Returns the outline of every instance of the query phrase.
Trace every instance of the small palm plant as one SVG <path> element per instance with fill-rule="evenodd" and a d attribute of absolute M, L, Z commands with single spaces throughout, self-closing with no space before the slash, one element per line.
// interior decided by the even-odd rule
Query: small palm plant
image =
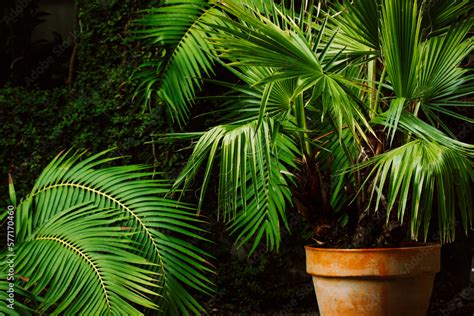
<path fill-rule="evenodd" d="M 20 201 L 15 210 L 16 236 L 12 250 L 8 248 L 1 253 L 2 262 L 1 297 L 3 303 L 8 302 L 8 288 L 14 283 L 14 310 L 2 304 L 0 309 L 3 313 L 20 315 L 39 314 L 71 314 L 92 315 L 115 314 L 138 315 L 146 311 L 159 311 L 172 314 L 198 313 L 203 309 L 192 295 L 193 289 L 208 294 L 212 286 L 206 275 L 210 270 L 207 253 L 189 243 L 186 239 L 191 238 L 205 240 L 193 207 L 188 204 L 171 200 L 165 197 L 170 188 L 170 182 L 151 178 L 157 175 L 149 171 L 146 165 L 112 166 L 101 167 L 119 158 L 106 158 L 107 152 L 85 156 L 85 152 L 67 152 L 56 157 L 43 171 L 30 194 Z M 16 205 L 16 199 L 11 189 L 12 203 Z"/>
<path fill-rule="evenodd" d="M 198 90 L 206 82 L 219 84 L 229 88 L 229 93 L 219 97 L 221 122 L 204 132 L 167 135 L 172 139 L 197 139 L 188 162 L 175 183 L 176 188 L 190 185 L 200 169 L 204 168 L 200 198 L 200 207 L 212 176 L 217 172 L 219 209 L 240 246 L 250 242 L 252 252 L 262 241 L 270 249 L 278 249 L 281 227 L 288 227 L 286 211 L 293 204 L 313 226 L 316 240 L 321 244 L 344 247 L 353 247 L 394 245 L 405 237 L 406 226 L 412 239 L 418 239 L 421 232 L 426 240 L 433 219 L 432 212 L 437 212 L 439 239 L 443 242 L 453 241 L 458 214 L 467 233 L 472 223 L 472 162 L 474 146 L 457 140 L 447 121 L 457 120 L 472 123 L 472 119 L 458 112 L 460 108 L 472 105 L 472 74 L 461 66 L 472 50 L 472 39 L 469 35 L 473 20 L 467 13 L 473 6 L 470 1 L 371 0 L 339 1 L 334 4 L 310 1 L 210 0 L 167 0 L 159 7 L 146 12 L 138 22 L 137 38 L 149 40 L 158 57 L 144 63 L 135 76 L 139 83 L 137 94 L 145 101 L 164 106 L 173 124 L 183 125 L 187 120 Z M 217 64 L 225 67 L 236 80 L 203 81 Z"/>

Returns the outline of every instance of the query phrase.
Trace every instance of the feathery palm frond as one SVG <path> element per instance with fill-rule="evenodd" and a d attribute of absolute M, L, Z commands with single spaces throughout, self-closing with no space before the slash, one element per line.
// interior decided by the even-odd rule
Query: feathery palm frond
<path fill-rule="evenodd" d="M 78 204 L 55 215 L 47 222 L 39 226 L 29 238 L 21 242 L 17 248 L 16 271 L 28 280 L 24 288 L 34 295 L 42 295 L 43 302 L 36 308 L 38 312 L 47 312 L 54 308 L 51 314 L 70 313 L 118 313 L 119 311 L 131 314 L 141 313 L 131 304 L 137 304 L 144 307 L 158 309 L 151 299 L 158 294 L 146 287 L 157 287 L 156 276 L 147 260 L 135 254 L 139 246 L 133 243 L 131 238 L 132 232 L 124 230 L 119 224 L 124 219 L 118 210 L 99 209 L 95 206 Z"/>
<path fill-rule="evenodd" d="M 14 265 L 14 259 L 7 255 L 0 263 L 2 269 L 0 272 L 0 311 L 3 315 L 20 316 L 27 316 L 34 315 L 35 311 L 21 302 L 30 301 L 38 302 L 38 298 L 34 297 L 31 293 L 28 293 L 25 289 L 14 282 L 17 277 L 20 277 L 12 272 L 14 271 L 8 271 L 10 267 L 10 264 Z M 8 260 L 12 258 L 12 262 Z"/>
<path fill-rule="evenodd" d="M 158 299 L 155 294 L 153 298 L 163 312 L 178 313 L 197 312 L 203 309 L 190 294 L 190 289 L 207 293 L 211 292 L 211 284 L 204 273 L 209 271 L 206 253 L 187 242 L 183 238 L 203 239 L 197 226 L 201 221 L 195 217 L 194 210 L 190 205 L 163 198 L 170 190 L 169 181 L 147 179 L 155 173 L 144 171 L 149 167 L 141 165 L 96 168 L 118 158 L 104 158 L 106 151 L 80 160 L 84 153 L 59 155 L 48 165 L 38 179 L 32 191 L 17 207 L 17 239 L 19 256 L 25 256 L 23 265 L 25 273 L 44 270 L 45 264 L 56 262 L 58 269 L 51 270 L 51 274 L 33 274 L 26 286 L 38 295 L 47 284 L 54 288 L 54 293 L 64 293 L 70 287 L 69 293 L 72 297 L 81 291 L 86 275 L 86 268 L 93 268 L 89 273 L 91 279 L 94 271 L 102 271 L 103 275 L 95 277 L 104 284 L 93 291 L 98 296 L 84 295 L 81 300 L 65 299 L 57 302 L 47 295 L 40 308 L 45 311 L 49 308 L 68 311 L 83 311 L 93 307 L 106 310 L 136 312 L 129 303 L 158 308 L 151 300 L 150 294 L 155 293 L 164 298 Z M 67 279 L 67 285 L 56 280 L 64 271 L 84 275 L 84 279 Z M 69 261 L 59 261 L 45 253 L 46 249 L 59 257 L 68 255 Z M 146 271 L 135 268 L 131 265 L 146 266 Z M 98 300 L 99 288 L 103 290 L 103 299 Z M 105 290 L 108 285 L 112 287 L 111 292 Z M 61 294 L 56 299 L 68 296 Z M 84 235 L 90 229 L 90 235 Z M 39 257 L 45 259 L 36 262 Z"/>
<path fill-rule="evenodd" d="M 201 87 L 201 80 L 203 76 L 208 76 L 213 70 L 214 61 L 212 55 L 212 45 L 207 36 L 208 23 L 219 23 L 220 10 L 216 8 L 215 1 L 209 0 L 167 0 L 159 7 L 145 11 L 142 18 L 137 20 L 136 25 L 142 28 L 135 31 L 135 38 L 149 41 L 152 47 L 157 47 L 158 51 L 157 57 L 142 64 L 133 77 L 139 82 L 136 94 L 141 94 L 142 98 L 148 102 L 154 98 L 163 103 L 171 120 L 181 125 L 185 123 L 189 116 L 189 109 L 195 97 L 195 89 Z"/>

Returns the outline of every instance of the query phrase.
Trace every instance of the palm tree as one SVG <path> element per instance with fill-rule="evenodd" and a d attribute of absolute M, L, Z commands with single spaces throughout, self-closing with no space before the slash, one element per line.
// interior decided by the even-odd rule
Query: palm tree
<path fill-rule="evenodd" d="M 164 106 L 173 124 L 183 125 L 187 120 L 197 93 L 216 65 L 221 65 L 238 78 L 236 82 L 212 81 L 229 88 L 229 93 L 223 96 L 217 125 L 203 132 L 168 135 L 169 139 L 196 139 L 191 156 L 175 183 L 175 188 L 188 187 L 200 168 L 204 168 L 199 209 L 213 173 L 219 174 L 219 209 L 238 245 L 251 244 L 250 253 L 262 242 L 270 249 L 278 249 L 281 226 L 287 226 L 286 209 L 293 204 L 313 225 L 316 239 L 321 243 L 336 245 L 341 232 L 351 238 L 340 245 L 351 246 L 396 243 L 397 239 L 378 239 L 390 231 L 389 221 L 409 227 L 411 239 L 428 238 L 433 209 L 437 212 L 441 242 L 453 241 L 458 213 L 466 233 L 472 225 L 472 200 L 471 195 L 473 146 L 457 140 L 447 121 L 453 119 L 473 123 L 472 119 L 458 112 L 461 107 L 472 106 L 472 74 L 460 66 L 472 51 L 472 38 L 468 36 L 473 20 L 467 13 L 474 5 L 469 1 L 365 0 L 352 1 L 342 0 L 334 4 L 288 1 L 232 0 L 219 1 L 195 0 L 190 1 L 166 0 L 160 7 L 147 11 L 138 22 L 137 38 L 148 40 L 157 53 L 156 58 L 144 63 L 135 76 L 139 83 L 137 94 L 146 102 Z M 367 221 L 375 221 L 379 234 L 367 229 Z"/>
<path fill-rule="evenodd" d="M 15 210 L 16 237 L 13 252 L 8 248 L 1 253 L 2 268 L 0 285 L 2 289 L 0 297 L 6 303 L 11 280 L 7 279 L 9 267 L 8 260 L 14 256 L 15 311 L 1 304 L 0 311 L 7 314 L 21 315 L 38 314 L 79 314 L 88 315 L 117 314 L 138 315 L 145 311 L 158 311 L 175 314 L 197 313 L 203 309 L 192 295 L 193 289 L 203 293 L 211 293 L 212 285 L 206 275 L 211 270 L 208 263 L 208 254 L 188 242 L 189 238 L 206 240 L 199 225 L 202 221 L 195 216 L 195 210 L 191 205 L 166 198 L 171 184 L 167 181 L 150 178 L 158 176 L 144 165 L 116 166 L 101 167 L 120 158 L 106 158 L 107 152 L 86 156 L 84 152 L 67 152 L 56 157 L 42 172 L 30 194 L 20 201 Z M 11 189 L 12 204 L 16 204 L 14 189 Z"/>

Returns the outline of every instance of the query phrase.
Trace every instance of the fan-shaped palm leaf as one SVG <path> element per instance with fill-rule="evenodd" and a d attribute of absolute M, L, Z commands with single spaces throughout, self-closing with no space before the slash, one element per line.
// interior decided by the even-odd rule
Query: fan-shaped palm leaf
<path fill-rule="evenodd" d="M 227 67 L 230 71 L 242 80 L 243 84 L 232 84 L 227 82 L 215 80 L 211 82 L 230 88 L 230 93 L 226 94 L 223 98 L 215 97 L 222 101 L 221 109 L 215 112 L 220 114 L 224 123 L 237 124 L 243 124 L 251 121 L 260 119 L 264 116 L 280 120 L 294 121 L 291 117 L 294 113 L 294 92 L 298 84 L 295 79 L 284 80 L 273 83 L 270 90 L 265 91 L 270 85 L 259 85 L 258 83 L 269 76 L 272 72 L 271 68 L 253 67 L 242 67 L 237 68 Z M 268 95 L 264 96 L 265 92 Z"/>
<path fill-rule="evenodd" d="M 353 81 L 345 80 L 342 72 L 332 72 L 328 71 L 334 63 L 334 58 L 327 59 L 327 49 L 331 42 L 327 43 L 321 50 L 313 41 L 319 42 L 318 38 L 307 38 L 304 33 L 296 24 L 289 30 L 283 29 L 255 11 L 247 10 L 230 1 L 223 4 L 225 10 L 243 22 L 238 22 L 227 19 L 224 26 L 215 26 L 223 32 L 215 42 L 216 47 L 222 51 L 222 58 L 230 60 L 229 66 L 246 67 L 271 67 L 272 69 L 268 76 L 255 84 L 271 84 L 285 80 L 296 80 L 297 83 L 291 98 L 296 103 L 294 116 L 301 122 L 297 125 L 304 130 L 306 129 L 304 107 L 307 100 L 298 101 L 304 92 L 309 91 L 313 101 L 318 97 L 322 97 L 322 111 L 328 115 L 340 132 L 344 126 L 349 126 L 353 132 L 366 138 L 364 128 L 370 131 L 370 127 L 365 116 L 366 107 L 349 93 L 350 88 L 357 86 Z M 225 25 L 234 25 L 229 28 Z"/>
<path fill-rule="evenodd" d="M 379 33 L 380 13 L 379 7 L 381 2 L 380 0 L 367 0 L 351 1 L 345 0 L 341 3 L 337 3 L 334 7 L 335 12 L 331 12 L 334 18 L 329 19 L 329 23 L 333 24 L 331 28 L 337 33 L 334 42 L 334 46 L 342 48 L 346 47 L 349 53 L 357 52 L 359 54 L 364 53 L 380 53 Z"/>
<path fill-rule="evenodd" d="M 390 82 L 397 97 L 411 99 L 414 95 L 416 87 L 416 71 L 419 60 L 420 28 L 421 28 L 421 15 L 416 1 L 396 0 L 385 0 L 382 7 L 381 38 L 381 44 L 384 62 Z"/>
<path fill-rule="evenodd" d="M 466 70 L 459 68 L 460 63 L 472 50 L 471 40 L 466 40 L 465 38 L 472 25 L 471 20 L 449 28 L 445 34 L 431 38 L 421 43 L 413 37 L 399 46 L 387 45 L 385 54 L 389 56 L 398 56 L 399 60 L 395 62 L 396 66 L 392 68 L 390 60 L 386 62 L 388 71 L 394 90 L 398 97 L 392 100 L 387 115 L 389 130 L 393 141 L 399 120 L 403 112 L 411 112 L 417 115 L 420 108 L 433 124 L 440 124 L 443 128 L 447 129 L 443 122 L 439 119 L 439 113 L 450 115 L 464 120 L 466 118 L 445 107 L 452 105 L 467 106 L 467 102 L 460 102 L 453 101 L 467 95 L 463 88 L 469 79 L 466 75 Z M 400 68 L 408 59 L 418 63 L 418 65 L 413 64 L 404 70 Z M 408 45 L 411 49 L 415 46 L 415 51 L 410 53 L 404 51 Z M 411 32 L 418 33 L 419 27 L 414 26 Z M 385 25 L 390 30 L 393 26 Z M 391 34 L 386 36 L 392 36 L 392 31 L 386 31 Z M 409 82 L 410 86 L 402 87 Z M 411 53 L 415 56 L 410 57 Z"/>
<path fill-rule="evenodd" d="M 281 222 L 286 223 L 286 216 L 285 212 L 286 204 L 291 201 L 289 183 L 290 181 L 288 167 L 295 167 L 294 159 L 299 151 L 291 139 L 279 132 L 280 126 L 270 118 L 264 118 L 260 124 L 257 119 L 242 125 L 223 125 L 215 127 L 202 135 L 196 144 L 189 161 L 176 181 L 176 186 L 182 185 L 187 186 L 196 174 L 200 167 L 207 161 L 200 198 L 200 205 L 203 202 L 207 186 L 213 171 L 213 165 L 216 158 L 220 153 L 219 190 L 219 208 L 232 233 L 237 235 L 237 244 L 242 245 L 248 242 L 252 242 L 251 252 L 255 249 L 264 236 L 268 249 L 279 248 Z"/>
<path fill-rule="evenodd" d="M 471 170 L 471 160 L 455 150 L 435 142 L 430 142 L 419 139 L 410 142 L 402 146 L 375 157 L 363 167 L 373 167 L 369 178 L 373 178 L 374 184 L 372 195 L 376 192 L 376 210 L 381 200 L 381 193 L 386 184 L 388 193 L 387 206 L 388 211 L 397 208 L 399 219 L 403 220 L 406 209 L 412 210 L 410 216 L 412 238 L 416 239 L 422 224 L 426 240 L 431 217 L 432 207 L 437 204 L 438 212 L 440 237 L 443 242 L 452 241 L 455 234 L 456 215 L 454 211 L 456 207 L 461 215 L 466 233 L 472 224 L 472 201 L 470 189 L 474 176 L 472 172 L 467 173 L 466 170 Z M 411 207 L 408 202 L 411 198 Z"/>
<path fill-rule="evenodd" d="M 382 199 L 382 192 L 386 186 L 388 194 L 387 205 L 387 212 L 397 207 L 399 218 L 403 219 L 407 208 L 411 209 L 411 227 L 412 237 L 416 239 L 422 223 L 426 239 L 431 217 L 432 206 L 437 204 L 441 237 L 442 241 L 452 241 L 454 237 L 456 216 L 454 210 L 457 209 L 461 215 L 466 232 L 472 224 L 472 203 L 471 184 L 474 178 L 472 171 L 472 160 L 474 156 L 474 146 L 460 142 L 450 138 L 437 129 L 409 114 L 403 114 L 400 118 L 399 129 L 407 134 L 417 138 L 404 145 L 375 157 L 368 162 L 361 164 L 359 168 L 372 167 L 369 178 L 373 180 L 372 197 L 376 191 L 376 211 Z M 373 121 L 387 126 L 386 118 L 382 116 Z"/>
<path fill-rule="evenodd" d="M 444 31 L 453 24 L 458 22 L 461 16 L 469 14 L 467 13 L 474 8 L 474 3 L 469 0 L 454 0 L 450 1 L 438 0 L 426 0 L 423 8 L 423 18 L 422 25 L 428 36 L 438 35 Z"/>

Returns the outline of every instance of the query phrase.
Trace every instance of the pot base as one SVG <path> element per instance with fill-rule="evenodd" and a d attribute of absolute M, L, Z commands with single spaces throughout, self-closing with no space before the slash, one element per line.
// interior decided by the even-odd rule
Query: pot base
<path fill-rule="evenodd" d="M 408 315 L 413 316 L 426 316 L 427 311 L 434 279 L 434 275 L 428 275 L 424 277 L 396 279 L 373 279 L 355 278 L 350 280 L 335 278 L 313 277 L 313 281 L 318 300 L 318 305 L 322 316 L 331 315 L 343 315 L 347 316 L 351 315 L 390 316 Z"/>
<path fill-rule="evenodd" d="M 322 316 L 333 316 L 337 315 L 350 316 L 393 316 L 397 315 L 425 316 L 428 308 L 435 274 L 439 271 L 440 261 L 440 245 L 425 245 L 423 246 L 387 249 L 388 248 L 372 249 L 329 249 L 306 247 L 308 273 L 312 275 L 320 312 Z"/>

